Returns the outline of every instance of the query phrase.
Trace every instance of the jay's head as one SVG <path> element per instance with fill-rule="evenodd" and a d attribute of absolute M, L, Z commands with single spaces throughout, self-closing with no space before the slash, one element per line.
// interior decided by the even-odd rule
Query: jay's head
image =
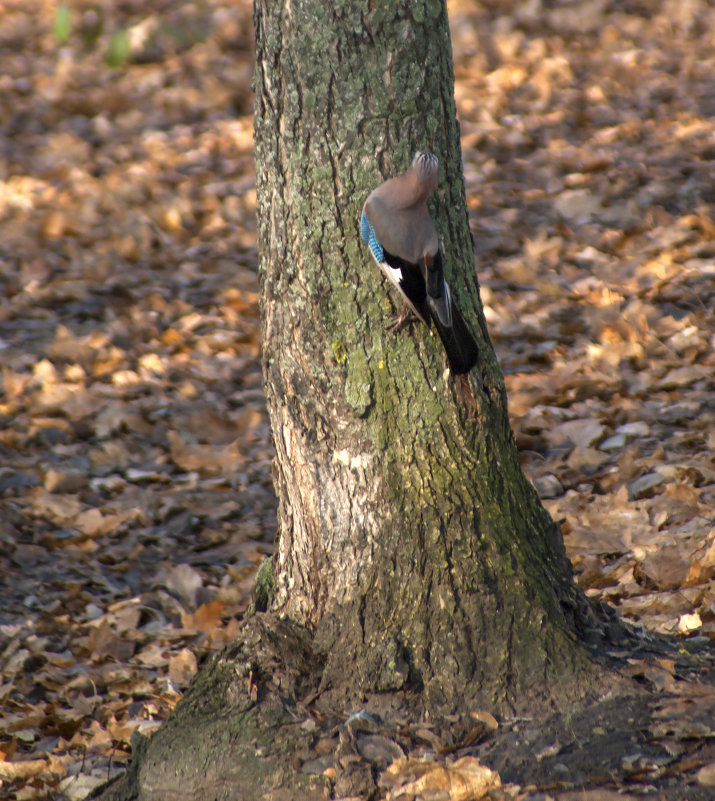
<path fill-rule="evenodd" d="M 431 196 L 437 188 L 438 180 L 438 159 L 432 153 L 418 151 L 414 156 L 411 165 L 424 189 L 425 198 Z"/>

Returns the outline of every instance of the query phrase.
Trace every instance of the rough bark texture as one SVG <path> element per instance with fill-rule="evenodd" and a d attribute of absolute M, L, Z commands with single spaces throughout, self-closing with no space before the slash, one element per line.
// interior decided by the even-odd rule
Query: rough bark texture
<path fill-rule="evenodd" d="M 312 692 L 319 671 L 308 632 L 297 625 L 268 616 L 256 615 L 246 625 L 239 640 L 200 672 L 170 718 L 150 740 L 137 733 L 132 740 L 132 763 L 124 776 L 90 796 L 105 801 L 236 801 L 318 801 L 329 796 L 330 784 L 326 778 L 299 768 L 309 757 L 316 732 L 299 725 L 307 716 L 298 699 Z"/>
<path fill-rule="evenodd" d="M 359 3 L 348 0 L 256 1 L 256 145 L 265 383 L 275 442 L 280 531 L 275 559 L 269 612 L 249 617 L 239 641 L 200 673 L 173 713 L 149 743 L 138 736 L 128 775 L 103 791 L 103 799 L 293 799 L 375 794 L 376 769 L 360 761 L 346 716 L 363 707 L 403 737 L 405 721 L 442 716 L 482 708 L 500 712 L 523 709 L 538 700 L 567 704 L 599 672 L 579 640 L 591 622 L 586 602 L 574 586 L 559 533 L 521 472 L 509 426 L 503 381 L 483 322 L 467 221 L 446 10 L 443 0 Z M 364 198 L 380 181 L 405 169 L 416 149 L 429 149 L 441 159 L 441 181 L 432 209 L 443 241 L 448 281 L 479 342 L 482 359 L 469 377 L 450 376 L 439 339 L 421 324 L 392 334 L 383 327 L 395 300 L 359 238 L 358 218 Z M 334 740 L 337 753 L 332 779 L 312 767 L 311 749 Z M 265 588 L 257 596 L 257 607 L 267 604 Z"/>
<path fill-rule="evenodd" d="M 581 602 L 573 584 L 558 533 L 520 469 L 508 423 L 503 381 L 487 335 L 478 297 L 461 170 L 448 25 L 444 3 L 425 0 L 409 4 L 375 3 L 372 11 L 352 2 L 302 2 L 257 4 L 256 141 L 266 389 L 277 453 L 277 488 L 280 501 L 280 535 L 275 559 L 276 589 L 273 610 L 311 628 L 327 661 L 322 689 L 349 686 L 354 693 L 403 689 L 420 690 L 429 705 L 452 707 L 467 695 L 495 707 L 514 705 L 537 687 L 549 688 L 581 658 L 574 634 Z M 450 377 L 438 338 L 421 325 L 392 334 L 383 328 L 394 297 L 360 241 L 357 221 L 366 194 L 382 180 L 404 170 L 416 149 L 430 150 L 440 157 L 442 174 L 433 210 L 443 241 L 448 279 L 479 340 L 482 358 L 469 380 Z"/>

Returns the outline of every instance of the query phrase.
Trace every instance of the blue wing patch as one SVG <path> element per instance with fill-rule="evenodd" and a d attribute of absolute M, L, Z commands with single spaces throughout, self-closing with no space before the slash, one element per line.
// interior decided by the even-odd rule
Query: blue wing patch
<path fill-rule="evenodd" d="M 361 236 L 363 240 L 370 248 L 378 263 L 384 262 L 384 251 L 376 235 L 373 227 L 363 211 L 361 217 L 360 224 Z"/>

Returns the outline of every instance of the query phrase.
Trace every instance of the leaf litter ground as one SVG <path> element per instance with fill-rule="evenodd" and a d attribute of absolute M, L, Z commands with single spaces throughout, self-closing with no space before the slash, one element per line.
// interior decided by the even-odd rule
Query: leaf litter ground
<path fill-rule="evenodd" d="M 232 640 L 247 605 L 256 568 L 271 551 L 275 528 L 270 435 L 261 386 L 251 106 L 251 11 L 249 3 L 69 4 L 70 33 L 54 2 L 2 2 L 0 112 L 4 125 L 0 195 L 0 455 L 0 796 L 80 798 L 127 763 L 132 732 L 150 733 L 166 717 L 204 660 Z M 420 762 L 397 759 L 380 784 L 391 797 L 478 798 L 471 759 L 476 755 L 500 772 L 507 797 L 605 799 L 646 793 L 669 799 L 706 799 L 715 793 L 713 642 L 715 638 L 715 269 L 713 169 L 715 165 L 714 12 L 707 3 L 501 2 L 484 5 L 455 0 L 450 6 L 467 193 L 485 313 L 506 377 L 512 419 L 524 466 L 562 530 L 579 584 L 648 632 L 669 637 L 667 650 L 644 637 L 643 653 L 631 658 L 631 673 L 648 692 L 621 703 L 605 698 L 598 710 L 575 710 L 567 723 L 504 719 L 482 744 L 443 732 Z"/>

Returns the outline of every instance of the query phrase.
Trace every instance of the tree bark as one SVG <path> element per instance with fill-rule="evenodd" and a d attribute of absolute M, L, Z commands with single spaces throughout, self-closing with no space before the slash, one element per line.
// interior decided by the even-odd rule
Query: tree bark
<path fill-rule="evenodd" d="M 248 618 L 238 642 L 203 669 L 172 715 L 148 743 L 138 736 L 131 768 L 123 780 L 104 790 L 103 799 L 312 799 L 375 793 L 375 770 L 352 757 L 336 763 L 334 776 L 309 768 L 314 744 L 335 739 L 335 749 L 351 747 L 347 715 L 364 708 L 385 726 L 482 708 L 509 714 L 542 703 L 562 705 L 585 693 L 602 671 L 583 641 L 596 622 L 572 577 L 559 532 L 522 473 L 509 426 L 504 382 L 485 327 L 468 228 L 445 0 L 356 3 L 351 0 L 256 0 L 255 121 L 264 379 L 275 444 L 279 524 L 270 598 L 261 592 L 267 611 Z M 440 186 L 431 208 L 442 239 L 447 280 L 480 346 L 480 362 L 469 376 L 451 376 L 439 339 L 422 323 L 394 333 L 384 327 L 396 299 L 359 239 L 359 213 L 367 194 L 382 180 L 404 171 L 416 149 L 433 151 L 441 160 Z"/>
<path fill-rule="evenodd" d="M 558 531 L 521 472 L 509 426 L 504 383 L 487 334 L 480 302 L 467 221 L 447 15 L 444 2 L 377 3 L 369 14 L 360 4 L 307 2 L 283 4 L 257 3 L 256 121 L 255 125 L 265 385 L 276 448 L 276 486 L 280 503 L 273 611 L 309 627 L 327 660 L 321 688 L 351 696 L 373 691 L 415 689 L 428 705 L 455 707 L 465 695 L 493 708 L 517 707 L 538 688 L 544 693 L 587 664 L 577 639 L 586 606 L 573 583 Z M 443 171 L 433 211 L 443 242 L 448 280 L 478 339 L 482 359 L 468 380 L 449 375 L 439 339 L 422 324 L 396 333 L 384 330 L 393 296 L 360 240 L 358 222 L 364 197 L 381 181 L 403 171 L 418 148 L 439 156 Z"/>

